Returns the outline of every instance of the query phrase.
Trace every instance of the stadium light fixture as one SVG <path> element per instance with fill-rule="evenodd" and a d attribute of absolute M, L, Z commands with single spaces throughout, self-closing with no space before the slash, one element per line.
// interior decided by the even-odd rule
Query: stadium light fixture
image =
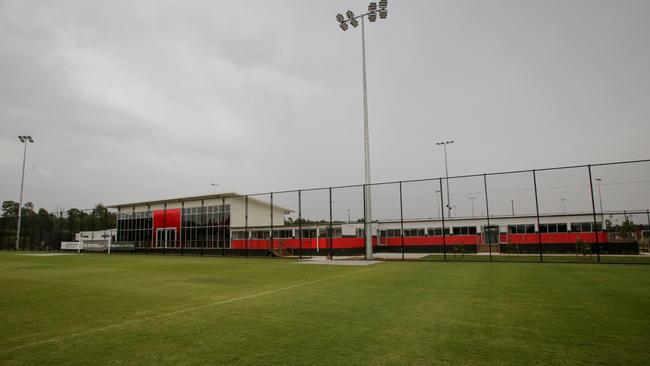
<path fill-rule="evenodd" d="M 451 218 L 451 212 L 452 208 L 450 200 L 449 185 L 448 163 L 447 158 L 447 151 L 446 149 L 447 145 L 452 144 L 456 141 L 452 140 L 449 140 L 451 141 L 436 142 L 436 145 L 443 146 L 444 152 L 445 169 L 446 177 L 446 181 L 447 201 L 448 217 Z"/>
<path fill-rule="evenodd" d="M 351 10 L 346 10 L 347 21 L 342 14 L 338 13 L 336 17 L 340 27 L 345 32 L 348 28 L 348 23 L 357 28 L 359 23 L 358 19 L 361 19 L 362 41 L 363 90 L 364 114 L 364 143 L 365 173 L 364 206 L 365 216 L 364 220 L 365 237 L 366 259 L 372 259 L 372 224 L 371 201 L 371 190 L 369 146 L 368 110 L 367 93 L 366 70 L 365 41 L 365 23 L 364 18 L 367 17 L 370 22 L 376 22 L 378 12 L 381 19 L 385 19 L 387 15 L 386 9 L 387 5 L 387 0 L 380 0 L 378 10 L 376 2 L 371 2 L 368 6 L 368 12 L 355 16 Z"/>
<path fill-rule="evenodd" d="M 27 143 L 34 143 L 33 138 L 29 135 L 18 136 L 20 142 L 24 144 L 24 151 L 22 169 L 21 182 L 19 202 L 18 210 L 17 231 L 15 249 L 19 251 L 20 245 L 20 233 L 21 229 L 22 209 L 23 194 L 25 169 L 26 155 Z"/>

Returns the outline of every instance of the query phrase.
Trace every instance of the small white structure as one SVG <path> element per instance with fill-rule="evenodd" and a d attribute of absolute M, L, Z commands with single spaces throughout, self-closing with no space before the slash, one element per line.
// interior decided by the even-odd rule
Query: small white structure
<path fill-rule="evenodd" d="M 83 231 L 75 234 L 75 242 L 61 242 L 61 250 L 92 251 L 106 251 L 110 252 L 111 245 L 116 239 L 117 229 L 106 229 L 108 230 L 90 231 Z"/>

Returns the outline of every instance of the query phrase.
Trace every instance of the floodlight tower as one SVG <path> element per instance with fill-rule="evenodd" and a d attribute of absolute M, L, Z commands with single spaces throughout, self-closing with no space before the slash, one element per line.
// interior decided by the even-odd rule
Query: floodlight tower
<path fill-rule="evenodd" d="M 20 142 L 24 144 L 24 152 L 22 168 L 21 182 L 19 202 L 18 211 L 17 230 L 17 234 L 15 248 L 17 250 L 19 250 L 20 242 L 21 220 L 22 216 L 23 186 L 24 188 L 24 177 L 25 169 L 26 153 L 27 143 L 34 143 L 33 137 L 29 136 L 18 136 Z"/>
<path fill-rule="evenodd" d="M 370 172 L 369 143 L 368 112 L 366 72 L 365 37 L 364 17 L 367 17 L 370 22 L 375 22 L 378 14 L 380 19 L 386 19 L 387 15 L 387 0 L 380 0 L 378 4 L 375 2 L 370 2 L 367 13 L 355 16 L 351 10 L 346 11 L 347 20 L 340 12 L 336 17 L 340 27 L 345 32 L 348 28 L 348 23 L 356 28 L 359 24 L 358 19 L 361 19 L 362 39 L 362 55 L 363 77 L 364 126 L 364 144 L 365 166 L 365 182 L 366 188 L 364 191 L 365 210 L 364 221 L 365 237 L 366 259 L 372 259 L 372 224 L 370 184 L 371 183 Z"/>

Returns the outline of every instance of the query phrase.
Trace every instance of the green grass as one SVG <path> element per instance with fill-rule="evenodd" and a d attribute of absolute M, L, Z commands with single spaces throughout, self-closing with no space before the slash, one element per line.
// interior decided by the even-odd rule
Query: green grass
<path fill-rule="evenodd" d="M 512 263 L 408 262 L 386 262 L 367 267 L 302 265 L 286 260 L 127 255 L 94 255 L 39 257 L 2 253 L 0 257 L 0 364 L 62 364 L 95 365 L 288 364 L 350 365 L 367 364 L 467 364 L 646 365 L 650 363 L 650 266 Z"/>
<path fill-rule="evenodd" d="M 447 253 L 446 260 L 443 254 L 433 254 L 414 260 L 441 261 L 482 262 L 540 262 L 540 256 L 537 254 L 521 254 L 517 255 L 513 254 L 494 254 L 491 259 L 488 254 L 476 254 L 472 253 L 466 254 L 461 254 Z M 548 263 L 598 263 L 598 258 L 596 254 L 588 255 L 551 255 L 547 254 L 543 256 L 543 262 Z M 650 264 L 650 255 L 600 255 L 600 263 L 619 264 Z M 399 260 L 398 258 L 392 260 Z"/>

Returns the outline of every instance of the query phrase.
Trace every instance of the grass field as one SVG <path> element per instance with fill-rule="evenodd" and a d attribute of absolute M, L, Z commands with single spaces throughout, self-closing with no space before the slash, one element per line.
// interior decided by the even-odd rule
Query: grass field
<path fill-rule="evenodd" d="M 41 257 L 0 253 L 0 364 L 158 365 L 163 364 L 312 364 L 329 365 L 350 364 L 477 364 L 645 365 L 650 364 L 650 265 L 592 265 L 588 264 L 388 262 L 363 267 L 349 266 L 305 265 L 286 260 L 127 255 L 80 255 Z"/>

